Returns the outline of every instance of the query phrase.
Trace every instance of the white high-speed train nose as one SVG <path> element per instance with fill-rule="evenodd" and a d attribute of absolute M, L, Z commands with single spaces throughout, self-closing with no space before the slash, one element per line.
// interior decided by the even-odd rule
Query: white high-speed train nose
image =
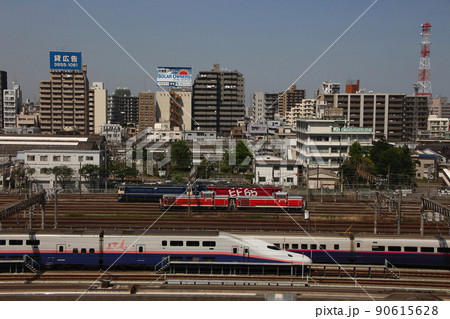
<path fill-rule="evenodd" d="M 292 263 L 296 263 L 308 265 L 312 264 L 312 260 L 308 257 L 302 254 L 290 252 L 286 251 L 287 255 L 287 260 L 291 261 Z"/>

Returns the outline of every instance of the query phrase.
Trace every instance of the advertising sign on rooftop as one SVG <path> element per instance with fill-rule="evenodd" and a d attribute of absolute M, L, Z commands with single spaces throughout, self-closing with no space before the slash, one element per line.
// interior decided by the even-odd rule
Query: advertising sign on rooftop
<path fill-rule="evenodd" d="M 158 86 L 165 87 L 190 87 L 192 80 L 192 71 L 191 67 L 157 67 L 157 82 Z"/>
<path fill-rule="evenodd" d="M 54 51 L 50 51 L 50 69 L 55 70 L 82 70 L 82 63 L 81 52 L 66 52 Z"/>

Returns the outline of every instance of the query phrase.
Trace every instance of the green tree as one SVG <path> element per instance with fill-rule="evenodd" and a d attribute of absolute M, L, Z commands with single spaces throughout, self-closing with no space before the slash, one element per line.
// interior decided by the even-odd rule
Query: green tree
<path fill-rule="evenodd" d="M 71 168 L 65 165 L 61 166 L 55 166 L 52 168 L 46 168 L 44 169 L 44 173 L 50 175 L 50 174 L 54 174 L 56 183 L 57 185 L 59 183 L 63 189 L 66 189 L 67 185 L 72 182 L 73 182 L 73 178 L 74 170 Z"/>
<path fill-rule="evenodd" d="M 236 163 L 238 171 L 247 171 L 252 164 L 253 156 L 252 152 L 250 151 L 245 142 L 241 140 L 236 145 Z"/>
<path fill-rule="evenodd" d="M 197 177 L 203 179 L 207 179 L 210 177 L 213 170 L 213 164 L 212 162 L 208 162 L 204 157 L 197 169 Z"/>
<path fill-rule="evenodd" d="M 100 185 L 101 179 L 103 179 L 107 175 L 104 167 L 101 167 L 97 165 L 89 164 L 84 164 L 79 171 L 80 174 L 87 182 L 86 186 L 90 189 L 94 189 Z"/>
<path fill-rule="evenodd" d="M 13 180 L 15 187 L 20 189 L 29 178 L 35 173 L 35 168 L 25 167 L 21 165 L 12 170 L 11 175 L 11 179 L 10 184 Z"/>
<path fill-rule="evenodd" d="M 189 169 L 189 168 L 192 164 L 192 153 L 188 145 L 185 141 L 180 140 L 171 144 L 170 153 L 171 151 L 171 162 L 175 165 L 175 169 L 179 171 L 185 171 Z"/>
<path fill-rule="evenodd" d="M 370 173 L 373 171 L 374 165 L 370 158 L 367 155 L 367 151 L 362 148 L 358 142 L 354 142 L 349 149 L 349 156 L 346 160 L 342 165 L 342 171 L 343 175 L 351 184 L 358 183 L 359 179 L 356 172 L 359 166 L 363 170 Z"/>
<path fill-rule="evenodd" d="M 135 178 L 139 175 L 139 171 L 136 168 L 127 166 L 126 163 L 122 162 L 116 162 L 111 166 L 109 170 L 111 174 L 114 178 L 120 179 L 122 183 L 124 182 L 125 178 L 129 177 L 131 178 Z"/>

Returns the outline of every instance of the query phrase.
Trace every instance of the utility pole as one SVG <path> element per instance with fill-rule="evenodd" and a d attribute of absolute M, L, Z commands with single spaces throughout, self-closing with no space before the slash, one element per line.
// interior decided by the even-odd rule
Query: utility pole
<path fill-rule="evenodd" d="M 397 208 L 397 234 L 400 235 L 401 233 L 401 229 L 402 213 L 401 209 L 402 203 L 402 194 L 401 190 L 399 190 Z"/>

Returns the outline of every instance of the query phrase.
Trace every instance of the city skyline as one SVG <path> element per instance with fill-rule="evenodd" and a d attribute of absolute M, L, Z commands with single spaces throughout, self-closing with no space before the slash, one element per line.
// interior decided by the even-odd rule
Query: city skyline
<path fill-rule="evenodd" d="M 245 79 L 246 107 L 251 105 L 252 92 L 283 92 L 371 5 L 375 4 L 348 32 L 295 84 L 311 98 L 322 81 L 341 82 L 341 92 L 347 80 L 361 80 L 361 87 L 371 91 L 412 94 L 419 67 L 420 47 L 420 24 L 427 22 L 431 23 L 431 76 L 433 95 L 449 96 L 450 92 L 447 77 L 450 67 L 446 60 L 450 45 L 446 36 L 450 30 L 450 24 L 446 18 L 450 10 L 450 2 L 443 0 L 429 1 L 425 10 L 422 2 L 413 0 L 375 1 L 285 1 L 280 4 L 268 1 L 246 1 L 224 0 L 212 2 L 201 0 L 185 2 L 173 0 L 169 1 L 134 1 L 125 4 L 119 1 L 78 1 L 155 80 L 157 66 L 191 66 L 193 78 L 201 71 L 210 70 L 213 64 L 218 63 L 224 68 L 241 72 Z M 111 95 L 116 87 L 128 87 L 135 97 L 140 92 L 160 90 L 149 76 L 82 11 L 75 1 L 11 1 L 3 6 L 0 28 L 4 44 L 0 58 L 0 70 L 8 71 L 8 88 L 14 80 L 21 85 L 24 99 L 39 100 L 39 82 L 47 80 L 49 75 L 48 55 L 51 50 L 82 51 L 83 63 L 87 64 L 89 82 L 102 81 Z M 122 10 L 127 5 L 133 10 Z"/>

